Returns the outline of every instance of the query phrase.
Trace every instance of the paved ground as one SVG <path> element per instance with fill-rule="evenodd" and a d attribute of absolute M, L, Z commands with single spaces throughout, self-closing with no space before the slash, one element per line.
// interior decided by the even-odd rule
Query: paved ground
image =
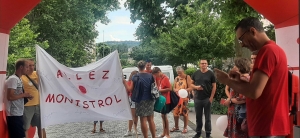
<path fill-rule="evenodd" d="M 103 123 L 103 128 L 105 129 L 106 133 L 99 133 L 99 123 L 97 123 L 97 132 L 93 134 L 92 135 L 91 131 L 93 128 L 93 122 L 73 123 L 62 124 L 58 125 L 50 126 L 46 128 L 47 136 L 49 138 L 123 138 L 123 135 L 126 133 L 127 129 L 127 121 L 107 121 Z M 193 137 L 195 133 L 190 126 L 189 128 L 188 126 L 188 133 L 184 134 L 180 132 L 174 132 L 169 134 L 171 134 L 171 138 L 189 138 Z M 161 134 L 162 130 L 162 120 L 160 114 L 155 113 L 155 115 L 154 119 L 157 131 L 156 135 L 157 135 Z M 171 129 L 174 125 L 174 122 L 173 117 L 171 112 L 168 116 L 170 127 Z M 183 127 L 183 121 L 179 120 L 179 126 L 181 130 Z M 148 132 L 149 138 L 151 137 L 149 130 Z M 139 132 L 141 132 L 140 127 L 138 127 Z M 137 137 L 142 138 L 142 134 Z M 35 138 L 38 138 L 36 133 Z M 133 135 L 132 137 L 128 137 L 130 138 L 134 138 Z"/>
<path fill-rule="evenodd" d="M 216 120 L 222 115 L 212 115 L 211 118 L 212 129 L 211 136 L 213 138 L 224 138 L 223 133 L 225 132 L 220 131 L 216 126 Z M 196 115 L 194 111 L 191 111 L 189 114 L 189 119 L 192 124 L 196 124 Z M 202 134 L 205 134 L 204 129 L 204 125 L 202 129 L 203 130 Z M 205 117 L 203 115 L 203 122 L 206 122 L 204 121 Z M 205 135 L 201 135 L 204 137 L 205 137 Z M 193 127 L 192 125 L 189 126 Z"/>

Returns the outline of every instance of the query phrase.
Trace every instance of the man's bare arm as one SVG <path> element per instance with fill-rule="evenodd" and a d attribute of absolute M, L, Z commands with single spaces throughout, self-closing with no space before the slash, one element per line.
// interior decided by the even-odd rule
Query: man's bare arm
<path fill-rule="evenodd" d="M 13 94 L 15 93 L 15 89 L 9 88 L 7 90 L 7 98 L 10 102 L 11 101 L 17 100 L 22 98 L 27 97 L 25 93 L 24 93 L 17 95 Z"/>
<path fill-rule="evenodd" d="M 212 89 L 210 98 L 213 99 L 214 96 L 216 91 L 216 83 L 212 83 Z"/>
<path fill-rule="evenodd" d="M 189 86 L 193 89 L 197 89 L 198 87 L 195 85 L 193 80 L 191 80 L 191 86 Z"/>
<path fill-rule="evenodd" d="M 191 85 L 191 86 L 193 90 L 202 90 L 204 89 L 200 86 L 197 86 L 195 85 L 193 79 Z"/>
<path fill-rule="evenodd" d="M 134 85 L 132 81 L 131 85 L 128 85 L 126 80 L 124 78 L 123 80 L 123 84 L 126 90 L 130 92 L 133 91 L 133 90 Z M 129 81 L 131 81 L 130 79 Z"/>
<path fill-rule="evenodd" d="M 167 88 L 163 89 L 158 90 L 163 93 L 163 92 L 167 92 L 172 91 L 172 88 Z"/>

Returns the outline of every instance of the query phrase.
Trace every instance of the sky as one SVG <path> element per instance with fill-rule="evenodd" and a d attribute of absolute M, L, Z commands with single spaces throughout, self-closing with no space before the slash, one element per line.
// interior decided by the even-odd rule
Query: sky
<path fill-rule="evenodd" d="M 121 4 L 120 5 L 121 9 L 108 13 L 108 17 L 111 21 L 106 25 L 99 22 L 96 23 L 96 29 L 98 32 L 98 36 L 95 41 L 97 42 L 95 43 L 103 42 L 103 33 L 104 35 L 104 41 L 123 41 L 127 40 L 136 41 L 136 37 L 134 35 L 135 31 L 138 26 L 140 22 L 141 21 L 137 21 L 133 24 L 130 19 L 130 11 L 128 10 L 124 7 L 124 2 L 127 0 L 119 0 Z M 104 34 L 103 32 L 104 30 Z"/>

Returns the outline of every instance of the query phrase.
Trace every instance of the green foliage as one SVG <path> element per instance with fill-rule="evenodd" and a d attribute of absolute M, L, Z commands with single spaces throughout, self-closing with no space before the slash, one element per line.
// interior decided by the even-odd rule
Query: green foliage
<path fill-rule="evenodd" d="M 235 25 L 243 18 L 250 16 L 261 18 L 263 17 L 243 1 L 237 0 L 173 0 L 164 0 L 156 1 L 148 0 L 144 1 L 128 0 L 125 5 L 131 12 L 131 18 L 133 22 L 140 20 L 142 21 L 136 31 L 136 35 L 141 42 L 142 48 L 135 49 L 132 54 L 133 59 L 138 60 L 149 58 L 157 64 L 168 64 L 174 66 L 189 63 L 193 63 L 200 58 L 208 58 L 206 59 L 233 57 L 235 56 L 242 57 L 249 57 L 249 50 L 241 48 L 236 40 L 234 30 Z M 172 13 L 168 11 L 173 10 Z"/>
<path fill-rule="evenodd" d="M 234 30 L 235 27 L 238 22 L 242 19 L 246 17 L 250 17 L 250 16 L 259 18 L 259 19 L 263 18 L 261 14 L 260 14 L 251 7 L 246 3 L 242 0 L 210 0 L 208 1 L 213 1 L 213 3 L 210 3 L 210 6 L 213 11 L 219 14 L 225 25 L 228 31 L 230 31 L 230 35 L 232 35 L 233 36 L 231 41 L 236 42 L 234 43 L 235 47 L 235 56 L 238 57 L 243 57 L 247 58 L 250 57 L 251 53 L 248 49 L 244 48 L 242 48 L 235 37 Z M 205 0 L 200 0 L 203 1 Z"/>
<path fill-rule="evenodd" d="M 155 47 L 147 46 L 137 46 L 139 47 L 134 47 L 132 48 L 132 52 L 130 53 L 130 57 L 137 61 L 150 59 L 154 65 L 171 65 L 168 63 L 168 59 L 163 56 L 165 55 L 159 55 L 157 50 Z"/>
<path fill-rule="evenodd" d="M 212 114 L 226 114 L 227 112 L 227 107 L 222 105 L 220 105 L 220 102 L 221 98 L 227 98 L 225 91 L 225 85 L 220 83 L 220 82 L 217 81 L 216 86 L 217 84 L 216 94 L 215 92 L 214 100 L 212 106 Z"/>
<path fill-rule="evenodd" d="M 210 5 L 209 7 L 215 12 L 218 13 L 225 22 L 226 26 L 228 26 L 228 30 L 229 29 L 233 31 L 237 23 L 242 19 L 246 17 L 252 16 L 253 17 L 262 18 L 262 16 L 258 13 L 251 7 L 248 4 L 241 0 L 199 0 L 202 1 L 213 1 Z"/>
<path fill-rule="evenodd" d="M 67 66 L 71 67 L 75 67 L 82 66 L 94 59 L 93 55 L 90 51 L 94 46 L 94 41 L 98 34 L 98 33 L 95 29 L 95 23 L 99 21 L 106 24 L 110 21 L 106 16 L 108 11 L 112 11 L 119 8 L 119 4 L 118 0 L 101 1 L 97 0 L 45 0 L 40 2 L 38 6 L 36 7 L 26 16 L 32 24 L 32 28 L 41 34 L 38 36 L 38 40 L 44 41 L 48 40 L 50 47 L 46 51 L 57 60 L 61 63 Z"/>
<path fill-rule="evenodd" d="M 228 107 L 225 106 L 220 104 L 220 100 L 218 101 L 215 99 L 212 104 L 211 109 L 212 107 L 211 114 L 226 115 L 228 110 Z"/>
<path fill-rule="evenodd" d="M 127 59 L 120 59 L 121 64 L 122 68 L 131 67 L 135 66 L 134 65 L 130 63 Z"/>
<path fill-rule="evenodd" d="M 126 53 L 122 53 L 121 55 L 120 53 L 120 58 L 123 59 L 128 59 L 129 57 L 130 56 Z"/>
<path fill-rule="evenodd" d="M 214 102 L 212 104 L 212 114 L 226 114 L 227 112 L 227 107 L 226 107 L 222 105 L 220 105 L 220 102 L 221 98 L 227 98 L 225 91 L 225 85 L 220 83 L 220 82 L 217 81 L 216 84 L 217 85 L 216 92 L 214 98 Z M 212 61 L 213 65 L 212 63 L 212 68 L 216 68 L 221 69 L 224 71 L 227 71 L 230 66 L 224 67 L 223 64 L 222 59 L 218 59 L 218 58 Z"/>
<path fill-rule="evenodd" d="M 197 69 L 195 68 L 189 68 L 185 70 L 185 74 L 192 76 L 193 74 Z"/>
<path fill-rule="evenodd" d="M 47 49 L 49 46 L 47 41 L 38 41 L 37 37 L 39 36 L 39 33 L 37 33 L 32 30 L 28 20 L 24 18 L 11 30 L 10 34 L 10 38 L 8 52 L 7 68 L 8 76 L 14 73 L 15 69 L 15 63 L 17 59 L 22 58 L 35 58 L 36 53 L 35 49 L 35 45 L 37 44 L 42 47 L 42 48 Z"/>
<path fill-rule="evenodd" d="M 129 47 L 133 47 L 141 45 L 140 44 L 140 42 L 138 41 L 108 41 L 104 42 L 104 43 L 110 46 L 117 45 L 125 45 Z"/>
<path fill-rule="evenodd" d="M 104 43 L 100 43 L 96 44 L 96 60 L 98 60 L 106 56 L 112 51 L 110 47 Z"/>
<path fill-rule="evenodd" d="M 160 39 L 157 41 L 160 46 L 161 51 L 166 51 L 165 55 L 170 56 L 170 59 L 176 59 L 176 60 L 181 58 L 183 62 L 190 63 L 201 58 L 211 59 L 214 57 L 229 57 L 233 56 L 233 43 L 229 40 L 233 38 L 231 38 L 226 35 L 227 31 L 223 29 L 224 27 L 222 22 L 220 18 L 216 14 L 210 13 L 210 9 L 206 9 L 206 4 L 202 4 L 199 8 L 191 8 L 186 6 L 188 13 L 182 20 L 177 22 L 177 26 L 171 29 L 169 33 L 161 33 Z"/>
<path fill-rule="evenodd" d="M 118 50 L 119 54 L 128 53 L 129 46 L 127 44 L 121 43 L 122 44 L 108 45 L 112 50 L 113 51 L 114 50 Z"/>
<path fill-rule="evenodd" d="M 130 56 L 135 60 L 151 59 L 155 65 L 166 64 L 176 66 L 188 63 L 192 63 L 196 61 L 201 58 L 211 59 L 217 57 L 230 57 L 234 56 L 233 41 L 230 41 L 235 37 L 232 35 L 226 35 L 231 33 L 229 32 L 224 25 L 222 20 L 215 14 L 210 12 L 210 9 L 207 8 L 208 3 L 203 3 L 203 5 L 198 5 L 193 7 L 180 5 L 180 9 L 185 12 L 176 14 L 182 18 L 180 20 L 176 20 L 176 26 L 167 28 L 166 27 L 156 28 L 156 32 L 158 32 L 158 37 L 152 37 L 150 42 L 144 40 L 141 47 L 135 48 Z M 170 21 L 166 20 L 166 24 L 173 22 L 170 18 Z"/>
<path fill-rule="evenodd" d="M 275 29 L 273 24 L 271 24 L 265 27 L 265 29 L 266 33 L 271 40 L 276 41 L 275 33 Z"/>
<path fill-rule="evenodd" d="M 96 44 L 96 54 L 97 60 L 102 58 L 106 56 L 115 50 L 117 50 L 119 54 L 120 61 L 122 66 L 122 68 L 130 67 L 135 66 L 131 63 L 130 63 L 128 59 L 129 59 L 128 48 L 131 47 L 126 44 L 137 44 L 132 42 L 134 41 L 130 41 L 129 43 L 125 42 L 126 43 L 120 42 L 122 43 L 111 41 L 110 42 L 100 43 Z"/>
<path fill-rule="evenodd" d="M 124 6 L 131 12 L 131 20 L 133 23 L 137 20 L 141 20 L 141 22 L 138 27 L 136 31 L 136 35 L 138 40 L 150 40 L 151 37 L 155 37 L 159 34 L 156 33 L 156 28 L 160 27 L 165 25 L 163 20 L 167 19 L 167 15 L 171 13 L 167 10 L 167 6 L 163 6 L 161 5 L 165 3 L 168 4 L 168 0 L 127 0 Z"/>

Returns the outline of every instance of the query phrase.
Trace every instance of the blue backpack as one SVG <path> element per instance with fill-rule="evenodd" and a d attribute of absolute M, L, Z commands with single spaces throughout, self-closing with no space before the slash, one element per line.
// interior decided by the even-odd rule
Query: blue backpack
<path fill-rule="evenodd" d="M 133 75 L 132 82 L 133 80 L 133 85 L 134 87 L 132 92 L 131 99 L 134 102 L 139 103 L 142 99 L 144 92 L 144 85 L 142 79 L 141 80 L 139 74 L 138 74 L 134 76 Z"/>

